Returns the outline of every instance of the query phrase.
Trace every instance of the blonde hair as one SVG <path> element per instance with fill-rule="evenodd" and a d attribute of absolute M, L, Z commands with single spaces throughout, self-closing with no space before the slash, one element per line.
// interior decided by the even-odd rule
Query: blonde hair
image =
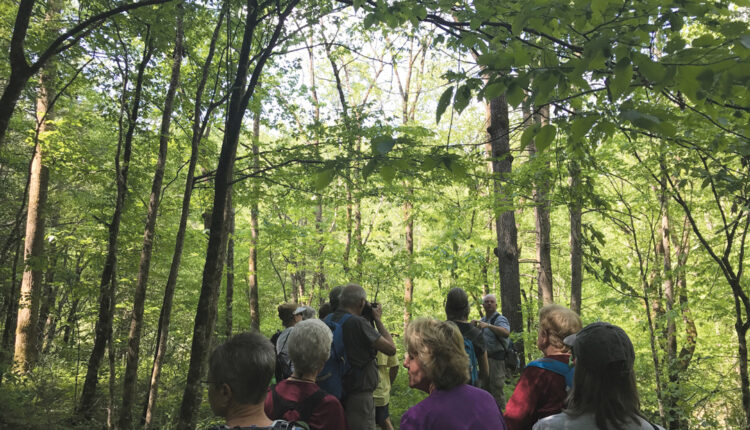
<path fill-rule="evenodd" d="M 569 352 L 570 348 L 563 344 L 563 339 L 572 334 L 576 333 L 582 329 L 582 323 L 580 317 L 573 311 L 563 306 L 555 304 L 551 304 L 542 307 L 539 313 L 539 332 L 545 331 L 547 335 L 549 343 L 565 352 Z"/>
<path fill-rule="evenodd" d="M 406 348 L 410 358 L 418 360 L 428 377 L 438 390 L 447 390 L 466 383 L 469 379 L 469 360 L 463 345 L 463 338 L 457 326 L 453 323 L 426 318 L 419 318 L 411 322 L 407 327 L 405 332 Z"/>

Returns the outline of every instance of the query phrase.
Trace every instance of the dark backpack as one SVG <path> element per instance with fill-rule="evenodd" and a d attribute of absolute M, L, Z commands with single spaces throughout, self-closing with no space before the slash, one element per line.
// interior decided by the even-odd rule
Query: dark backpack
<path fill-rule="evenodd" d="M 345 313 L 339 321 L 333 321 L 334 314 L 330 314 L 323 320 L 333 333 L 333 338 L 329 358 L 326 362 L 316 381 L 320 388 L 340 400 L 344 397 L 344 379 L 351 369 L 351 365 L 348 359 L 343 337 L 343 325 L 353 314 Z"/>
<path fill-rule="evenodd" d="M 286 399 L 279 395 L 274 384 L 271 388 L 273 402 L 273 418 L 281 419 L 296 423 L 298 422 L 307 423 L 317 407 L 326 395 L 325 391 L 319 389 L 301 401 L 297 402 Z"/>
<path fill-rule="evenodd" d="M 476 354 L 474 348 L 473 342 L 466 338 L 464 338 L 464 344 L 465 350 L 469 358 L 469 367 L 470 379 L 469 383 L 473 386 L 477 386 L 478 374 L 478 362 Z"/>
<path fill-rule="evenodd" d="M 520 359 L 513 343 L 509 338 L 498 338 L 499 343 L 503 348 L 492 354 L 492 358 L 503 359 L 505 363 L 505 366 L 509 371 L 514 372 L 518 370 L 520 366 Z M 493 326 L 500 314 L 496 312 L 492 319 L 489 320 L 489 324 Z M 494 356 L 502 351 L 502 356 Z"/>
<path fill-rule="evenodd" d="M 542 358 L 537 360 L 532 361 L 527 364 L 527 367 L 535 367 L 547 370 L 563 376 L 565 378 L 566 390 L 570 390 L 572 388 L 575 368 L 567 364 L 553 359 L 546 358 Z"/>
<path fill-rule="evenodd" d="M 283 359 L 279 352 L 276 355 L 275 374 L 276 382 L 279 382 L 290 377 L 292 375 L 292 371 L 291 367 L 287 361 Z M 284 343 L 278 351 L 282 350 L 288 341 L 289 337 L 288 335 L 285 339 Z"/>

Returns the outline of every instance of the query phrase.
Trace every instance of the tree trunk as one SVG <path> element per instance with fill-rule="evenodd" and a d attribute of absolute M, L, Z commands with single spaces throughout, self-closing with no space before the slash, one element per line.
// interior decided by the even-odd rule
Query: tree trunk
<path fill-rule="evenodd" d="M 226 278 L 225 311 L 225 335 L 227 339 L 232 336 L 233 316 L 233 309 L 232 311 L 234 292 L 234 242 L 233 237 L 235 229 L 235 211 L 232 202 L 231 192 L 227 202 L 229 222 L 229 235 L 227 247 Z"/>
<path fill-rule="evenodd" d="M 491 100 L 486 107 L 488 142 L 486 146 L 493 174 L 493 203 L 496 219 L 497 246 L 495 254 L 498 258 L 501 295 L 501 313 L 508 318 L 511 330 L 514 334 L 524 332 L 521 299 L 520 278 L 518 258 L 517 231 L 513 202 L 508 200 L 504 184 L 509 179 L 513 158 L 510 151 L 508 105 L 504 95 Z M 524 357 L 523 341 L 519 340 L 515 346 L 520 355 Z"/>
<path fill-rule="evenodd" d="M 202 73 L 196 92 L 192 123 L 191 150 L 183 195 L 182 205 L 179 225 L 175 240 L 175 247 L 166 285 L 160 314 L 157 332 L 157 346 L 154 356 L 151 374 L 147 388 L 147 396 L 142 417 L 142 423 L 145 430 L 151 426 L 155 407 L 158 396 L 159 383 L 163 362 L 166 354 L 174 295 L 184 246 L 184 242 L 190 210 L 190 206 L 200 143 L 210 116 L 211 108 L 205 113 L 204 122 L 201 120 L 203 96 L 210 68 L 224 17 L 227 12 L 228 5 L 225 1 L 220 13 L 211 39 L 207 56 L 202 67 Z"/>
<path fill-rule="evenodd" d="M 20 255 L 21 244 L 19 241 L 16 245 L 13 262 L 9 288 L 7 306 L 7 312 L 5 316 L 5 321 L 2 339 L 2 349 L 6 350 L 10 350 L 10 345 L 15 343 L 15 330 L 17 325 L 18 297 L 20 290 L 20 286 L 17 281 L 18 260 Z"/>
<path fill-rule="evenodd" d="M 575 313 L 581 314 L 581 299 L 583 275 L 582 266 L 582 255 L 583 255 L 581 238 L 582 230 L 582 209 L 581 196 L 579 190 L 581 183 L 581 172 L 579 164 L 576 160 L 571 160 L 569 165 L 570 181 L 570 199 L 569 208 L 570 230 L 570 258 L 571 276 L 570 307 Z"/>
<path fill-rule="evenodd" d="M 52 310 L 56 305 L 56 299 L 58 288 L 54 285 L 55 274 L 58 257 L 55 242 L 52 242 L 49 250 L 49 262 L 44 281 L 43 291 L 39 314 L 37 321 L 37 343 L 38 352 L 43 352 L 47 331 L 54 319 L 54 313 Z"/>
<path fill-rule="evenodd" d="M 145 69 L 153 52 L 153 48 L 150 36 L 147 33 L 142 60 L 138 66 L 138 72 L 131 110 L 128 116 L 128 126 L 123 142 L 118 142 L 117 153 L 115 157 L 115 169 L 117 177 L 117 193 L 112 220 L 109 225 L 107 253 L 100 283 L 99 308 L 95 331 L 94 345 L 89 359 L 86 376 L 77 410 L 78 414 L 87 419 L 91 418 L 96 397 L 96 389 L 98 382 L 98 373 L 108 340 L 111 336 L 115 299 L 116 280 L 114 276 L 117 260 L 119 231 L 128 187 L 127 181 L 132 151 L 132 143 L 139 112 Z M 126 94 L 127 80 L 123 81 L 123 99 Z M 122 148 L 122 161 L 119 159 Z"/>
<path fill-rule="evenodd" d="M 405 248 L 407 252 L 408 263 L 407 270 L 407 274 L 404 281 L 404 331 L 411 320 L 411 311 L 413 299 L 414 283 L 411 274 L 411 265 L 413 257 L 413 227 L 412 204 L 410 200 L 406 200 L 403 207 L 403 214 L 405 225 Z"/>
<path fill-rule="evenodd" d="M 237 72 L 230 97 L 224 137 L 215 176 L 215 190 L 210 230 L 201 290 L 196 314 L 191 351 L 191 355 L 186 384 L 176 428 L 183 430 L 194 429 L 203 390 L 200 383 L 203 376 L 215 325 L 218 294 L 224 262 L 227 236 L 227 199 L 231 191 L 234 162 L 244 114 L 250 99 L 253 95 L 265 64 L 277 43 L 286 18 L 296 5 L 298 0 L 290 0 L 281 10 L 279 5 L 274 6 L 279 13 L 277 21 L 269 38 L 265 39 L 266 45 L 259 48 L 255 57 L 256 61 L 249 83 L 247 77 L 250 64 L 250 54 L 256 28 L 261 22 L 257 21 L 261 10 L 256 0 L 248 0 L 247 5 L 248 10 L 242 44 L 239 56 Z"/>
<path fill-rule="evenodd" d="M 250 313 L 250 325 L 252 330 L 260 330 L 259 298 L 257 254 L 258 250 L 259 222 L 259 210 L 257 198 L 251 204 L 250 223 L 251 243 L 249 252 L 248 267 L 248 302 Z M 261 115 L 260 107 L 254 116 L 253 125 L 253 143 L 252 147 L 254 168 L 257 169 L 259 165 L 259 149 L 260 119 Z"/>
<path fill-rule="evenodd" d="M 53 92 L 55 73 L 54 68 L 46 68 L 42 74 L 37 102 L 37 128 L 35 136 L 35 149 L 31 166 L 24 252 L 24 269 L 19 300 L 14 357 L 14 367 L 21 372 L 27 372 L 32 368 L 37 358 L 38 324 L 39 301 L 43 280 L 44 256 L 44 238 L 46 205 L 49 177 L 49 172 L 44 160 L 43 145 L 51 112 L 51 104 L 54 97 Z M 58 5 L 51 3 L 44 21 L 51 22 L 59 13 Z"/>
<path fill-rule="evenodd" d="M 122 404 L 119 421 L 119 428 L 124 430 L 132 428 L 132 411 L 135 399 L 140 348 L 144 311 L 156 224 L 161 196 L 162 186 L 170 136 L 171 119 L 176 91 L 179 84 L 183 49 L 182 44 L 183 35 L 182 24 L 183 9 L 182 5 L 178 4 L 175 42 L 172 59 L 172 67 L 169 85 L 165 98 L 162 114 L 159 138 L 159 148 L 148 206 L 141 251 L 138 275 L 134 293 L 133 306 L 128 341 L 127 359 L 123 385 Z"/>
<path fill-rule="evenodd" d="M 345 246 L 342 264 L 345 278 L 349 276 L 350 264 L 349 266 L 352 240 L 353 218 L 353 212 L 352 195 L 349 183 L 349 181 L 346 181 L 346 194 L 347 198 L 346 209 L 346 218 L 345 222 L 346 226 Z"/>
<path fill-rule="evenodd" d="M 540 302 L 544 305 L 554 302 L 552 279 L 552 270 L 550 236 L 550 210 L 549 193 L 550 185 L 547 176 L 550 164 L 534 160 L 538 155 L 533 140 L 528 147 L 532 162 L 536 162 L 537 166 L 532 194 L 534 205 L 534 214 L 536 235 L 537 279 Z M 549 124 L 549 107 L 540 108 L 540 113 L 534 115 L 534 122 L 543 126 Z"/>

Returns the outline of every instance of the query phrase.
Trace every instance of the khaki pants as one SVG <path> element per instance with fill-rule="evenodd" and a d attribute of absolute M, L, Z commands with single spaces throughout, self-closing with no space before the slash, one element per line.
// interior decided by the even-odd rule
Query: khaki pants
<path fill-rule="evenodd" d="M 493 397 L 501 410 L 505 409 L 505 399 L 503 390 L 505 379 L 505 364 L 504 360 L 499 360 L 491 358 L 488 358 L 489 370 L 489 378 L 483 381 L 482 382 L 482 388 L 489 392 Z"/>
<path fill-rule="evenodd" d="M 343 405 L 347 421 L 348 428 L 351 430 L 375 430 L 375 410 L 373 392 L 361 392 L 347 395 Z"/>

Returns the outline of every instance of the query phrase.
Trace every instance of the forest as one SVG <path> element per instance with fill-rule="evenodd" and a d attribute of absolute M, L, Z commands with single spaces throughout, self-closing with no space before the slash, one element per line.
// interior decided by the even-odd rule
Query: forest
<path fill-rule="evenodd" d="M 256 328 L 269 337 L 281 327 L 275 308 L 284 301 L 320 307 L 333 286 L 357 282 L 380 304 L 403 361 L 403 327 L 416 316 L 444 319 L 444 295 L 455 286 L 467 290 L 473 303 L 471 318 L 480 318 L 482 295 L 494 292 L 525 362 L 542 356 L 536 345 L 538 308 L 552 302 L 571 307 L 587 323 L 601 320 L 622 326 L 633 340 L 642 410 L 649 419 L 669 429 L 750 428 L 750 377 L 748 373 L 749 279 L 746 273 L 750 206 L 750 3 L 746 0 L 200 0 L 6 0 L 0 3 L 0 399 L 0 428 L 202 429 L 217 422 L 206 402 L 204 381 L 208 352 L 231 335 Z M 409 388 L 403 368 L 392 389 L 392 422 L 424 396 Z"/>

